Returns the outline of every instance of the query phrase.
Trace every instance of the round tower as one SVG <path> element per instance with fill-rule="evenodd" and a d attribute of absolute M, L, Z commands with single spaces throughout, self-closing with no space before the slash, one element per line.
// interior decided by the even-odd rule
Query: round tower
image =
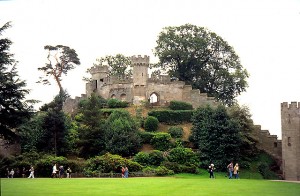
<path fill-rule="evenodd" d="M 134 86 L 146 86 L 148 78 L 149 59 L 149 56 L 144 55 L 144 57 L 143 57 L 140 55 L 136 56 L 132 56 L 131 59 L 131 64 L 133 68 L 133 82 Z"/>
<path fill-rule="evenodd" d="M 91 67 L 89 71 L 92 76 L 92 80 L 100 80 L 107 77 L 108 75 L 109 70 L 108 66 L 104 65 L 106 66 L 93 66 L 92 69 Z"/>
<path fill-rule="evenodd" d="M 281 104 L 281 115 L 282 137 L 282 151 L 283 171 L 283 175 L 286 180 L 300 180 L 300 103 L 295 102 L 291 102 L 291 104 L 285 102 Z"/>

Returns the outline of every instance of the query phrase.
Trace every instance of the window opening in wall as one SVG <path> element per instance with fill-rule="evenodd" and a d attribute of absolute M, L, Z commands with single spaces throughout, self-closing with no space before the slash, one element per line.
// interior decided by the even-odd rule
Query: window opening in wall
<path fill-rule="evenodd" d="M 142 72 L 142 76 L 143 78 L 143 74 Z"/>
<path fill-rule="evenodd" d="M 101 79 L 99 80 L 102 82 L 105 80 Z"/>
<path fill-rule="evenodd" d="M 156 94 L 154 93 L 150 95 L 150 103 L 152 104 L 158 102 L 158 98 Z"/>
<path fill-rule="evenodd" d="M 291 146 L 291 139 L 292 138 L 288 137 L 288 146 Z"/>
<path fill-rule="evenodd" d="M 290 118 L 290 114 L 288 114 L 288 123 L 290 124 L 291 123 Z"/>
<path fill-rule="evenodd" d="M 274 142 L 274 147 L 277 148 L 277 142 Z"/>
<path fill-rule="evenodd" d="M 126 101 L 126 94 L 121 94 L 120 98 L 121 100 L 122 101 Z"/>
<path fill-rule="evenodd" d="M 116 95 L 114 94 L 110 96 L 112 97 L 111 98 L 115 99 L 116 97 Z"/>

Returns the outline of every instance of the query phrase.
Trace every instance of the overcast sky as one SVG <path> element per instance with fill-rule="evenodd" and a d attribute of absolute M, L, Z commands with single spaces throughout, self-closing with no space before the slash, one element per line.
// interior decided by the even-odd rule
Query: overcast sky
<path fill-rule="evenodd" d="M 238 97 L 239 103 L 249 107 L 255 124 L 260 125 L 267 130 L 281 138 L 280 102 L 300 101 L 299 65 L 300 49 L 300 0 L 177 0 L 111 0 L 107 1 L 77 0 L 16 0 L 12 1 L 0 1 L 0 27 L 6 22 L 11 21 L 13 26 L 3 34 L 14 42 L 10 51 L 15 54 L 15 59 L 19 61 L 18 68 L 20 77 L 27 81 L 28 88 L 33 90 L 28 97 L 43 101 L 42 104 L 50 102 L 59 90 L 53 79 L 52 86 L 45 86 L 35 83 L 43 73 L 36 70 L 45 64 L 47 56 L 44 49 L 44 45 L 66 45 L 76 50 L 81 61 L 81 66 L 69 72 L 68 76 L 63 78 L 62 84 L 73 98 L 85 93 L 85 84 L 82 80 L 83 76 L 87 76 L 85 72 L 87 68 L 91 67 L 97 58 L 107 55 L 114 55 L 120 53 L 126 55 L 150 55 L 150 62 L 156 62 L 153 52 L 159 32 L 166 26 L 178 26 L 188 23 L 199 26 L 205 27 L 219 35 L 231 45 L 239 56 L 243 65 L 250 74 L 248 91 Z"/>

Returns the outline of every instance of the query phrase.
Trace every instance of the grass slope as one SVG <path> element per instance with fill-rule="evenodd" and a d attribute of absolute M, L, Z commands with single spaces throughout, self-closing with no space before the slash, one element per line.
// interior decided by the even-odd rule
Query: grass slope
<path fill-rule="evenodd" d="M 187 195 L 185 196 L 194 195 L 267 195 L 278 196 L 287 195 L 292 196 L 300 195 L 300 184 L 298 183 L 281 182 L 262 180 L 250 180 L 246 179 L 236 180 L 230 180 L 223 177 L 215 179 L 209 179 L 205 176 L 193 175 L 187 175 L 183 174 L 172 177 L 138 178 L 130 178 L 126 179 L 116 178 L 95 178 L 49 179 L 45 178 L 25 179 L 1 179 L 1 195 L 5 196 L 10 195 L 32 195 L 75 195 L 128 195 L 132 196 L 139 195 Z"/>

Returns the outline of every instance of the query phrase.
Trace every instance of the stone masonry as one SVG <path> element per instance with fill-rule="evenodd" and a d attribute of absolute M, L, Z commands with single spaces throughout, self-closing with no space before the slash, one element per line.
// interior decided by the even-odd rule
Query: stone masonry
<path fill-rule="evenodd" d="M 283 175 L 286 180 L 295 180 L 300 181 L 300 102 L 292 102 L 289 105 L 286 101 L 281 104 L 281 115 L 282 137 L 282 159 Z"/>
<path fill-rule="evenodd" d="M 169 76 L 165 75 L 151 75 L 150 78 L 148 73 L 149 65 L 149 56 L 143 56 L 131 56 L 131 65 L 133 69 L 133 78 L 120 78 L 110 77 L 108 74 L 108 66 L 93 66 L 90 70 L 92 81 L 87 83 L 86 84 L 86 93 L 74 99 L 68 99 L 64 104 L 63 110 L 68 113 L 72 114 L 76 111 L 76 107 L 80 100 L 90 96 L 93 92 L 101 96 L 106 99 L 115 98 L 119 100 L 126 101 L 134 105 L 139 105 L 143 102 L 150 101 L 153 105 L 162 106 L 168 106 L 171 100 L 183 101 L 192 104 L 194 108 L 207 104 L 214 105 L 218 104 L 212 97 L 208 97 L 206 93 L 201 93 L 199 89 L 192 89 L 191 85 L 186 85 L 184 81 L 171 80 Z"/>

